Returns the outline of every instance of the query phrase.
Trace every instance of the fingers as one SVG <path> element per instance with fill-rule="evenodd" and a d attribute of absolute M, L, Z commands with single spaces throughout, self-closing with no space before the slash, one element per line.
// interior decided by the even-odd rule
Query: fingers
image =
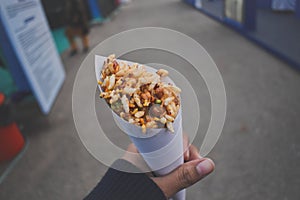
<path fill-rule="evenodd" d="M 146 173 L 151 171 L 143 158 L 139 153 L 137 148 L 136 147 L 132 142 L 127 148 L 127 151 L 122 158 L 122 159 L 126 160 L 134 165 L 141 170 L 141 171 Z"/>
<path fill-rule="evenodd" d="M 166 176 L 163 177 L 153 178 L 154 182 L 159 186 L 164 193 L 167 198 L 171 197 L 176 193 L 181 190 L 192 185 L 200 180 L 209 174 L 213 171 L 215 166 L 212 160 L 207 158 L 200 158 L 196 160 L 195 160 L 185 163 L 178 168 L 170 174 Z"/>
<path fill-rule="evenodd" d="M 188 134 L 183 134 L 183 141 L 184 159 L 186 161 L 188 161 L 190 156 L 189 147 L 189 139 L 187 135 Z"/>
<path fill-rule="evenodd" d="M 201 158 L 202 158 L 199 153 L 199 152 L 198 148 L 193 145 L 190 145 L 189 149 L 189 153 L 190 157 L 189 155 L 189 161 L 194 160 Z"/>
<path fill-rule="evenodd" d="M 202 158 L 199 153 L 199 152 L 198 148 L 193 145 L 190 145 L 186 150 L 185 148 L 184 156 L 184 160 L 185 162 L 197 159 Z"/>
<path fill-rule="evenodd" d="M 139 153 L 137 148 L 136 147 L 133 143 L 132 143 L 128 145 L 127 150 L 128 152 L 135 153 Z"/>
<path fill-rule="evenodd" d="M 178 188 L 177 191 L 178 191 L 185 188 L 190 186 L 197 182 L 206 176 L 214 170 L 214 164 L 212 160 L 202 158 L 204 159 L 197 160 L 186 163 L 179 168 L 172 174 L 173 178 L 176 183 Z"/>

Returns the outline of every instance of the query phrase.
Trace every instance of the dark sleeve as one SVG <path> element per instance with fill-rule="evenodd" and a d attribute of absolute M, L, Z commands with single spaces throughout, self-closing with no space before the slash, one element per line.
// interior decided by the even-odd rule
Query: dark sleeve
<path fill-rule="evenodd" d="M 136 167 L 127 161 L 120 159 L 115 162 L 108 170 L 102 179 L 94 189 L 88 195 L 84 200 L 128 200 L 142 200 L 140 199 L 147 200 L 166 200 L 166 198 L 161 190 L 146 174 L 142 173 L 130 173 L 117 170 L 111 167 L 118 166 L 117 169 L 121 169 L 118 167 L 122 166 L 122 169 L 132 171 L 132 169 L 139 171 Z"/>

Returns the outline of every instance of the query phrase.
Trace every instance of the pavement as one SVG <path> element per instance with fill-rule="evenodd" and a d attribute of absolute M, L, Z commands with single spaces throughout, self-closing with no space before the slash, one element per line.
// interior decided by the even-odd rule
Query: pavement
<path fill-rule="evenodd" d="M 225 125 L 221 136 L 215 147 L 208 156 L 216 162 L 216 171 L 202 181 L 187 189 L 187 200 L 209 199 L 213 200 L 236 199 L 249 199 L 253 200 L 270 199 L 292 200 L 300 198 L 299 186 L 300 182 L 300 121 L 300 73 L 275 57 L 274 57 L 227 27 L 211 19 L 178 0 L 134 0 L 119 10 L 115 16 L 101 26 L 93 26 L 90 35 L 92 47 L 112 35 L 128 29 L 147 26 L 157 26 L 173 29 L 188 35 L 200 43 L 211 56 L 217 65 L 225 84 L 227 96 L 227 115 Z M 26 102 L 17 107 L 17 119 L 28 142 L 27 150 L 0 186 L 0 199 L 10 200 L 65 199 L 82 199 L 97 183 L 108 168 L 92 157 L 82 144 L 76 132 L 72 116 L 71 99 L 73 84 L 78 68 L 86 55 L 81 53 L 70 59 L 65 51 L 62 57 L 67 76 L 61 91 L 49 115 L 43 117 L 36 103 Z M 123 136 L 113 135 L 110 140 L 124 149 L 129 141 Z M 201 111 L 201 127 L 205 125 L 209 119 L 210 110 L 204 106 Z M 125 56 L 133 59 L 138 58 L 139 52 L 133 52 Z M 203 105 L 209 105 L 209 100 L 203 91 Z M 192 143 L 201 144 L 201 137 L 197 137 Z M 149 56 L 156 53 L 149 51 Z"/>

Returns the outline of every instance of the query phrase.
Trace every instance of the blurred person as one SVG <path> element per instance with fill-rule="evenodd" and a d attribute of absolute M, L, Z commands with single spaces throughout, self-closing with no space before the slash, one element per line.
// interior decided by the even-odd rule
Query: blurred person
<path fill-rule="evenodd" d="M 67 26 L 65 33 L 67 37 L 71 47 L 70 56 L 74 56 L 78 51 L 77 45 L 76 44 L 75 37 L 80 37 L 82 41 L 83 47 L 83 51 L 84 53 L 88 52 L 89 48 L 89 41 L 88 37 L 89 31 L 89 25 L 86 11 L 83 3 L 82 0 L 67 0 L 66 2 Z"/>
<path fill-rule="evenodd" d="M 186 135 L 184 137 L 184 146 L 186 150 L 184 153 L 184 157 L 185 163 L 180 166 L 168 175 L 161 177 L 155 177 L 150 173 L 142 173 L 150 170 L 141 156 L 137 156 L 127 153 L 120 159 L 114 162 L 111 168 L 109 168 L 105 175 L 95 188 L 89 193 L 85 200 L 106 200 L 110 199 L 117 200 L 125 199 L 162 200 L 169 199 L 179 191 L 192 185 L 204 178 L 213 171 L 215 166 L 213 161 L 208 158 L 204 158 L 199 155 L 197 148 L 193 145 L 188 146 L 188 139 Z M 131 143 L 128 147 L 127 152 L 138 153 L 138 149 Z M 135 173 L 123 172 L 126 171 L 139 172 L 141 173 Z M 125 171 L 119 171 L 115 169 L 121 169 Z"/>

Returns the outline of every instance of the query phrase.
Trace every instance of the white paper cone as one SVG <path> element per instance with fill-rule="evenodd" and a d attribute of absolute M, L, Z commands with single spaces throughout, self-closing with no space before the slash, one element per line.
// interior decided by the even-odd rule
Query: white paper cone
<path fill-rule="evenodd" d="M 128 134 L 131 140 L 135 145 L 148 165 L 154 172 L 158 176 L 163 176 L 169 173 L 178 167 L 184 162 L 183 153 L 183 142 L 182 127 L 181 110 L 177 116 L 173 124 L 174 130 L 174 134 L 165 128 L 159 129 L 147 129 L 147 133 L 142 133 L 141 127 L 131 124 L 123 119 L 113 112 L 113 116 L 116 123 L 121 130 L 127 134 Z M 173 200 L 185 200 L 185 190 L 183 190 L 174 195 Z"/>
<path fill-rule="evenodd" d="M 147 129 L 146 133 L 142 133 L 142 128 L 126 121 L 112 111 L 113 117 L 116 123 L 120 129 L 128 135 L 139 151 L 148 165 L 154 172 L 158 176 L 163 176 L 169 173 L 178 167 L 184 162 L 183 153 L 183 146 L 182 123 L 182 114 L 181 107 L 173 123 L 174 133 L 165 128 L 155 129 Z M 97 80 L 100 80 L 100 74 L 103 64 L 107 57 L 97 56 L 95 58 L 95 69 Z M 185 200 L 185 189 L 176 194 L 171 198 L 174 200 Z M 156 72 L 156 69 L 146 66 L 145 66 L 147 71 L 152 72 Z M 167 77 L 163 81 L 171 83 L 175 85 L 173 81 Z M 133 64 L 133 62 L 125 61 L 129 64 Z M 100 85 L 99 87 L 100 91 L 101 89 Z"/>

